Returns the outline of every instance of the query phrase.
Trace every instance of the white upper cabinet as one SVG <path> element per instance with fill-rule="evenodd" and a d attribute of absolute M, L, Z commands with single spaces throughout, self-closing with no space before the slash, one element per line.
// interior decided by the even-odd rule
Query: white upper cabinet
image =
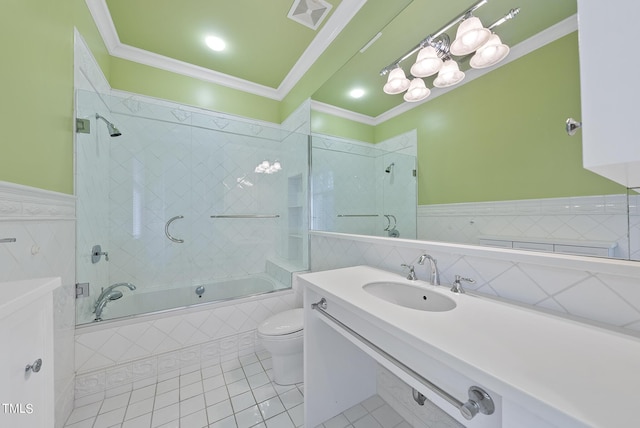
<path fill-rule="evenodd" d="M 640 0 L 612 0 L 606 1 L 578 0 L 579 49 L 580 57 L 583 157 L 583 164 L 585 168 L 627 187 L 636 187 L 640 186 L 640 101 L 640 82 L 637 77 L 640 66 Z"/>

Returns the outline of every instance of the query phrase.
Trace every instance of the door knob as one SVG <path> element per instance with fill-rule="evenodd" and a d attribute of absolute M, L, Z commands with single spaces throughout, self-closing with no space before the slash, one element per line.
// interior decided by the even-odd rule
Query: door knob
<path fill-rule="evenodd" d="M 26 365 L 25 370 L 25 372 L 33 371 L 35 373 L 39 372 L 42 366 L 42 359 L 39 358 L 32 363 L 34 364 L 30 364 Z"/>

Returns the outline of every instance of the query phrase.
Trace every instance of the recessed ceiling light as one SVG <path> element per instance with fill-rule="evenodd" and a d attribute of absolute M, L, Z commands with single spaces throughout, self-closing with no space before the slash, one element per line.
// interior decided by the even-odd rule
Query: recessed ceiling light
<path fill-rule="evenodd" d="M 215 51 L 221 51 L 225 49 L 226 45 L 226 43 L 221 38 L 214 36 L 209 36 L 205 38 L 205 42 L 209 48 Z"/>
<path fill-rule="evenodd" d="M 357 88 L 350 91 L 349 94 L 352 98 L 356 98 L 357 99 L 362 97 L 363 95 L 364 97 L 365 92 L 364 90 L 360 88 Z"/>

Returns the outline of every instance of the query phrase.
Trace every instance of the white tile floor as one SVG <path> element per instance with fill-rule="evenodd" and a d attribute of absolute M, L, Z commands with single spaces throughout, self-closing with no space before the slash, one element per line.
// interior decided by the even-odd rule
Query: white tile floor
<path fill-rule="evenodd" d="M 108 391 L 106 395 L 83 397 L 76 400 L 75 407 L 64 428 L 292 428 L 303 427 L 303 385 L 280 386 L 272 382 L 271 360 L 268 353 L 260 352 L 201 367 L 197 366 L 162 375 L 158 379 Z M 324 423 L 320 428 L 411 428 L 408 424 L 378 396 L 373 397 Z"/>

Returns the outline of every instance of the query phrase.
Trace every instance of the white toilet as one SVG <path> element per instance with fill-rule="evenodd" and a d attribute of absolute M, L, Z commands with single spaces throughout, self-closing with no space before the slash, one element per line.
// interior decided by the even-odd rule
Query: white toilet
<path fill-rule="evenodd" d="M 303 382 L 303 309 L 299 308 L 281 312 L 270 317 L 260 324 L 258 328 L 258 336 L 263 346 L 272 356 L 274 383 L 281 385 L 289 385 Z"/>

